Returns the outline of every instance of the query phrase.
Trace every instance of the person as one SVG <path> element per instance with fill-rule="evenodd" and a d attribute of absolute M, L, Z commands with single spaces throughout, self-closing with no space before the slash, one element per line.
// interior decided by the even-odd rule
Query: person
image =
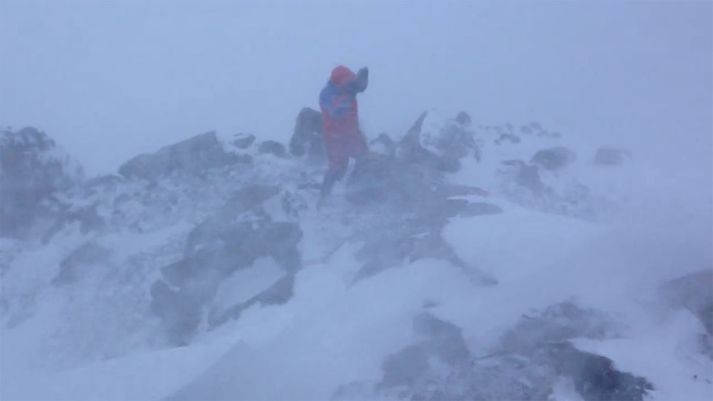
<path fill-rule="evenodd" d="M 323 198 L 329 195 L 335 183 L 343 177 L 347 170 L 350 158 L 360 159 L 368 154 L 368 146 L 365 138 L 359 128 L 358 117 L 358 108 L 356 96 L 367 88 L 368 82 L 368 68 L 362 68 L 356 74 L 347 67 L 341 65 L 334 68 L 326 85 L 320 94 L 319 101 L 322 114 L 324 141 L 329 165 L 321 187 L 321 193 Z"/>

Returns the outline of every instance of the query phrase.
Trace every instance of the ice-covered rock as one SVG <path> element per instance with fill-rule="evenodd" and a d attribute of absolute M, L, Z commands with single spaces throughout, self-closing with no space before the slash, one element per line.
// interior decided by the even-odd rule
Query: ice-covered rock
<path fill-rule="evenodd" d="M 267 140 L 260 143 L 258 147 L 258 152 L 261 154 L 270 154 L 277 157 L 282 158 L 287 158 L 288 156 L 285 146 L 281 143 L 276 141 L 271 140 Z"/>
<path fill-rule="evenodd" d="M 83 178 L 83 171 L 80 165 L 64 151 L 46 134 L 34 128 L 29 127 L 16 131 L 0 131 L 0 237 L 24 237 L 36 230 L 36 225 L 48 224 L 53 214 L 49 203 L 52 196 L 81 182 Z"/>
<path fill-rule="evenodd" d="M 290 154 L 297 157 L 304 157 L 309 164 L 322 164 L 326 162 L 326 153 L 322 130 L 322 116 L 320 112 L 305 106 L 300 112 L 297 117 L 293 134 L 289 143 Z"/>
<path fill-rule="evenodd" d="M 260 258 L 270 258 L 288 274 L 292 274 L 302 265 L 297 245 L 303 235 L 300 227 L 292 221 L 275 221 L 263 205 L 269 199 L 278 195 L 280 188 L 263 185 L 249 185 L 238 191 L 219 212 L 205 220 L 190 232 L 184 246 L 183 259 L 162 268 L 162 279 L 153 284 L 151 291 L 152 297 L 152 309 L 164 322 L 170 340 L 178 344 L 187 341 L 204 318 L 203 311 L 215 296 L 222 282 L 238 270 L 249 268 Z"/>
<path fill-rule="evenodd" d="M 576 153 L 570 149 L 563 146 L 554 147 L 540 150 L 533 155 L 530 161 L 531 163 L 536 164 L 545 169 L 554 171 L 562 169 L 573 162 L 576 158 Z"/>
<path fill-rule="evenodd" d="M 123 164 L 119 169 L 119 173 L 125 177 L 145 179 L 151 181 L 155 181 L 163 177 L 175 174 L 202 175 L 208 170 L 227 166 L 244 160 L 237 155 L 226 150 L 214 132 L 208 132 L 166 147 L 155 153 L 140 155 Z"/>
<path fill-rule="evenodd" d="M 672 306 L 685 308 L 695 315 L 701 322 L 709 336 L 713 336 L 713 270 L 704 270 L 672 280 L 662 285 L 661 290 L 663 296 Z"/>

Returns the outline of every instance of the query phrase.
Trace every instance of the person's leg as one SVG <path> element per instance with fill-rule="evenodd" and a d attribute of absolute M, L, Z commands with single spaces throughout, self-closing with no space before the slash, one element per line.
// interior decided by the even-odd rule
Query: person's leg
<path fill-rule="evenodd" d="M 337 166 L 336 168 L 330 167 L 327 171 L 324 177 L 321 189 L 321 196 L 324 198 L 330 194 L 333 187 L 335 183 L 341 179 L 345 174 L 347 170 L 348 158 L 344 166 Z"/>

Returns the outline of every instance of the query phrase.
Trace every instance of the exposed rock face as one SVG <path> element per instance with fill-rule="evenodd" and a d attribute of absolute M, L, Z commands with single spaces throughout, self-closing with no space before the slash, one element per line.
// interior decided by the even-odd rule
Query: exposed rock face
<path fill-rule="evenodd" d="M 236 148 L 241 149 L 247 149 L 255 142 L 256 138 L 253 134 L 236 134 L 233 139 L 232 143 Z"/>
<path fill-rule="evenodd" d="M 363 264 L 355 279 L 359 280 L 377 274 L 385 269 L 428 258 L 444 260 L 465 273 L 477 284 L 495 284 L 494 279 L 482 273 L 474 266 L 468 266 L 441 237 L 441 233 L 449 218 L 459 215 L 471 215 L 497 213 L 501 211 L 497 206 L 482 202 L 474 203 L 461 199 L 450 199 L 455 196 L 472 195 L 486 195 L 480 188 L 451 185 L 446 182 L 440 159 L 417 142 L 425 114 L 419 118 L 399 145 L 400 149 L 393 154 L 374 154 L 357 162 L 353 173 L 347 181 L 347 199 L 358 209 L 365 209 L 367 223 L 363 232 L 357 229 L 355 234 L 365 243 L 356 255 Z"/>
<path fill-rule="evenodd" d="M 713 336 L 713 270 L 704 270 L 699 272 L 687 275 L 668 282 L 661 287 L 661 292 L 664 297 L 672 306 L 686 308 L 698 318 L 707 332 L 709 336 Z"/>
<path fill-rule="evenodd" d="M 222 281 L 238 270 L 250 267 L 258 258 L 270 257 L 285 271 L 292 275 L 300 266 L 301 260 L 297 245 L 303 234 L 297 223 L 274 221 L 263 207 L 263 203 L 280 192 L 279 188 L 265 185 L 249 185 L 238 191 L 222 210 L 193 229 L 187 238 L 182 259 L 162 268 L 163 279 L 156 282 L 151 289 L 153 311 L 164 321 L 170 341 L 180 344 L 188 340 L 204 318 L 204 310 L 215 295 Z M 291 295 L 291 287 L 285 288 L 272 288 L 271 295 L 262 295 L 263 300 L 285 299 L 284 294 Z M 226 317 L 218 319 L 225 321 Z"/>
<path fill-rule="evenodd" d="M 300 157 L 305 157 L 308 163 L 317 164 L 322 164 L 326 162 L 326 154 L 322 130 L 323 128 L 322 116 L 319 111 L 306 107 L 301 110 L 297 118 L 293 134 L 290 140 L 289 146 L 290 152 L 293 156 Z"/>
<path fill-rule="evenodd" d="M 287 152 L 284 145 L 276 141 L 268 140 L 261 143 L 258 147 L 258 152 L 262 154 L 270 154 L 282 158 L 287 158 L 288 156 Z"/>
<path fill-rule="evenodd" d="M 602 356 L 578 350 L 566 340 L 579 337 L 602 338 L 611 324 L 594 311 L 584 310 L 571 303 L 556 304 L 538 315 L 525 317 L 503 337 L 501 346 L 492 353 L 483 357 L 473 358 L 459 327 L 427 313 L 418 314 L 414 319 L 414 330 L 418 341 L 387 357 L 382 366 L 383 378 L 375 383 L 350 383 L 339 388 L 334 396 L 338 399 L 372 398 L 377 397 L 411 400 L 542 400 L 551 398 L 554 383 L 561 378 L 571 380 L 576 390 L 585 401 L 612 400 L 641 401 L 653 387 L 647 380 L 616 369 L 611 360 Z"/>
<path fill-rule="evenodd" d="M 631 158 L 631 152 L 626 149 L 610 147 L 601 147 L 596 150 L 594 160 L 595 164 L 602 165 L 612 166 L 616 165 L 620 165 L 626 161 L 627 159 Z"/>
<path fill-rule="evenodd" d="M 91 269 L 104 262 L 110 254 L 109 250 L 101 246 L 90 242 L 83 245 L 75 250 L 61 262 L 59 274 L 52 280 L 53 284 L 70 284 L 74 283 L 89 273 Z"/>
<path fill-rule="evenodd" d="M 209 132 L 166 147 L 153 154 L 147 154 L 138 156 L 125 163 L 120 167 L 119 172 L 123 176 L 131 178 L 141 178 L 151 181 L 155 181 L 162 177 L 175 174 L 200 175 L 208 169 L 224 166 L 240 162 L 242 160 L 238 155 L 226 151 L 217 138 L 215 132 Z"/>
<path fill-rule="evenodd" d="M 563 146 L 554 147 L 545 149 L 536 152 L 532 157 L 530 161 L 531 163 L 536 164 L 545 169 L 553 171 L 562 169 L 573 162 L 576 158 L 575 152 Z"/>
<path fill-rule="evenodd" d="M 509 160 L 501 162 L 505 168 L 501 171 L 516 184 L 531 191 L 533 194 L 538 195 L 546 194 L 550 190 L 543 182 L 540 176 L 538 166 L 526 163 L 521 160 Z"/>
<path fill-rule="evenodd" d="M 454 172 L 460 170 L 460 160 L 469 155 L 480 159 L 480 150 L 475 140 L 474 132 L 470 128 L 470 116 L 462 111 L 456 118 L 449 120 L 435 132 L 422 132 L 422 126 L 427 114 L 424 112 L 412 127 L 398 146 L 398 153 L 404 161 L 412 163 L 424 163 L 429 164 L 444 172 Z"/>
<path fill-rule="evenodd" d="M 382 366 L 383 372 L 383 378 L 377 387 L 387 389 L 400 386 L 412 387 L 422 385 L 421 381 L 436 367 L 432 365 L 431 359 L 449 366 L 456 366 L 470 363 L 471 355 L 463 338 L 460 328 L 448 322 L 439 319 L 428 313 L 422 313 L 413 318 L 413 328 L 419 340 L 416 344 L 407 347 L 387 357 Z"/>
<path fill-rule="evenodd" d="M 80 183 L 83 178 L 82 168 L 63 151 L 56 146 L 55 142 L 44 133 L 34 128 L 25 128 L 16 132 L 6 131 L 0 133 L 0 205 L 0 237 L 25 237 L 33 231 L 33 226 L 50 217 L 51 212 L 47 203 L 53 195 Z"/>

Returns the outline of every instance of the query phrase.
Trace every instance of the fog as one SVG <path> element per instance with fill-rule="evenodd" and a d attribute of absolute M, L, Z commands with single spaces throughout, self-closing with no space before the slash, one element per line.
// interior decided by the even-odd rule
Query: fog
<path fill-rule="evenodd" d="M 370 66 L 372 73 L 371 88 L 361 99 L 362 123 L 368 135 L 403 133 L 421 110 L 435 108 L 450 113 L 463 109 L 481 123 L 540 121 L 553 129 L 597 143 L 629 146 L 672 168 L 683 162 L 696 163 L 696 170 L 710 170 L 712 141 L 711 2 L 454 2 L 261 2 L 121 1 L 3 1 L 0 5 L 0 124 L 16 127 L 35 125 L 49 132 L 94 173 L 115 171 L 119 164 L 138 153 L 153 151 L 166 144 L 212 129 L 227 133 L 248 132 L 285 141 L 291 133 L 296 113 L 304 106 L 316 107 L 317 96 L 333 65 Z"/>
<path fill-rule="evenodd" d="M 0 400 L 388 399 L 411 400 L 696 400 L 713 398 L 713 5 L 710 1 L 377 1 L 0 0 Z M 358 94 L 360 124 L 370 151 L 357 157 L 329 193 L 324 188 L 329 132 L 317 100 L 334 66 L 369 67 L 367 90 Z"/>

